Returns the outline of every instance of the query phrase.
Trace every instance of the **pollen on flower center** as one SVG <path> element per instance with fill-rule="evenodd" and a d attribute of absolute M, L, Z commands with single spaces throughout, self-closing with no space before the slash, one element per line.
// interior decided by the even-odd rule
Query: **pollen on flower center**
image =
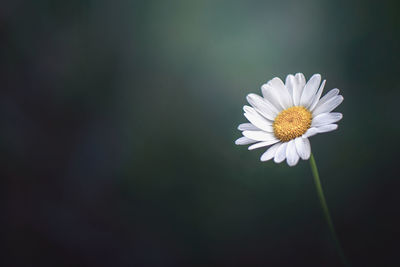
<path fill-rule="evenodd" d="M 311 112 L 305 108 L 301 106 L 294 106 L 280 112 L 276 117 L 273 124 L 274 135 L 279 139 L 284 142 L 289 141 L 303 135 L 311 126 L 312 116 Z"/>

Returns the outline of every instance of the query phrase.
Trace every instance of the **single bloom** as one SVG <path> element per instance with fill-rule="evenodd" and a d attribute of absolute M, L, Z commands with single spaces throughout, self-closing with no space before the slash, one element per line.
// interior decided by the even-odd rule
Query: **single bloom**
<path fill-rule="evenodd" d="M 342 113 L 332 112 L 343 100 L 343 96 L 339 94 L 339 89 L 336 88 L 331 90 L 321 98 L 326 81 L 321 82 L 321 74 L 314 74 L 307 82 L 302 72 L 295 75 L 288 75 L 284 84 L 280 78 L 276 77 L 265 84 L 261 87 L 263 97 L 256 94 L 251 94 L 247 95 L 247 100 L 251 106 L 244 106 L 244 115 L 250 123 L 239 124 L 238 129 L 242 132 L 243 136 L 234 142 L 238 145 L 245 145 L 252 144 L 247 148 L 250 150 L 263 147 L 270 146 L 261 157 L 261 161 L 267 161 L 273 158 L 276 163 L 281 163 L 286 159 L 288 165 L 293 166 L 297 164 L 300 158 L 304 160 L 309 159 L 311 152 L 311 146 L 308 138 L 319 133 L 329 132 L 337 129 L 338 125 L 335 123 L 342 119 Z"/>

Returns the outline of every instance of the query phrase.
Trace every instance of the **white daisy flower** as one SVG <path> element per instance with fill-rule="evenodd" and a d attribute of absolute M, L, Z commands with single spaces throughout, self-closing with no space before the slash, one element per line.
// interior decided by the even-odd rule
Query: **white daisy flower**
<path fill-rule="evenodd" d="M 322 92 L 325 85 L 325 80 L 321 83 L 321 74 L 314 74 L 307 83 L 303 73 L 298 73 L 295 75 L 287 75 L 285 85 L 280 78 L 276 77 L 261 87 L 263 97 L 256 94 L 251 94 L 247 95 L 247 100 L 252 107 L 248 106 L 244 106 L 244 115 L 250 123 L 239 124 L 238 129 L 242 132 L 243 136 L 234 142 L 238 145 L 246 145 L 251 144 L 248 149 L 251 150 L 262 147 L 271 146 L 261 157 L 261 161 L 267 161 L 273 158 L 276 163 L 280 163 L 286 159 L 288 165 L 293 166 L 297 164 L 300 157 L 304 160 L 308 160 L 311 153 L 310 143 L 308 138 L 319 133 L 329 132 L 337 129 L 338 125 L 334 123 L 342 119 L 342 113 L 332 112 L 343 100 L 343 96 L 339 95 L 339 90 L 335 88 L 331 90 L 321 98 Z"/>

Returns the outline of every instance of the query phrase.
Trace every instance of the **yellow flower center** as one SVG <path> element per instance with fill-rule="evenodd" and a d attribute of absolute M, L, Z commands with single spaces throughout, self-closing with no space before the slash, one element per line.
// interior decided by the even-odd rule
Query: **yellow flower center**
<path fill-rule="evenodd" d="M 301 106 L 294 106 L 280 112 L 276 117 L 273 124 L 274 135 L 283 142 L 289 141 L 303 135 L 311 126 L 312 116 L 311 112 L 305 108 Z"/>

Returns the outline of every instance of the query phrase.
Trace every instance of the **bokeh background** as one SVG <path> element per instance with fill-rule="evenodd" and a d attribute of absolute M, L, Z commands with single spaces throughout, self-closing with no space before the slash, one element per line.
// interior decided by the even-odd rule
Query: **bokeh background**
<path fill-rule="evenodd" d="M 260 93 L 260 86 L 275 76 L 283 78 L 289 73 L 303 72 L 307 78 L 318 72 L 327 80 L 326 90 L 339 87 L 346 101 L 336 110 L 345 114 L 337 131 L 311 138 L 312 148 L 318 164 L 328 203 L 345 252 L 354 266 L 399 266 L 400 211 L 399 140 L 399 47 L 400 11 L 398 1 L 323 1 L 317 0 L 295 1 L 93 1 L 27 1 L 15 0 L 2 3 L 0 9 L 0 100 L 1 212 L 2 266 L 341 266 L 320 208 L 308 163 L 303 161 L 292 169 L 285 164 L 263 163 L 258 160 L 264 150 L 249 151 L 233 144 L 240 134 L 235 127 L 246 120 L 241 111 L 248 93 Z"/>

